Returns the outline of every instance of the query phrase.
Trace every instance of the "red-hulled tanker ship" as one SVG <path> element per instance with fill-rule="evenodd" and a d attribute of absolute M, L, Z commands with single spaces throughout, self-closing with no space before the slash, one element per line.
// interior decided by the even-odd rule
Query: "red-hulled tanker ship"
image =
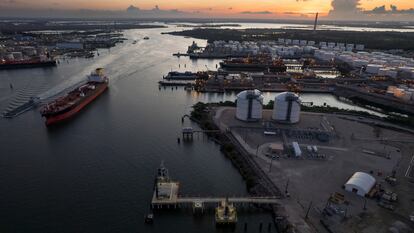
<path fill-rule="evenodd" d="M 41 110 L 41 115 L 46 118 L 46 125 L 51 125 L 65 120 L 75 115 L 76 114 L 100 95 L 107 90 L 108 86 L 108 78 L 104 74 L 103 68 L 98 68 L 88 76 L 88 82 L 77 87 L 65 95 L 45 105 Z"/>

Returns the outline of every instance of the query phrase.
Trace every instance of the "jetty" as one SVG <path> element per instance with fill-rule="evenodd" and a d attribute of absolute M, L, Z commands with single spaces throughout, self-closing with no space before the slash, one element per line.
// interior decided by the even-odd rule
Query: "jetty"
<path fill-rule="evenodd" d="M 151 209 L 173 209 L 189 207 L 193 207 L 194 211 L 198 209 L 204 210 L 204 208 L 208 206 L 215 207 L 219 206 L 223 202 L 227 202 L 235 205 L 246 206 L 248 207 L 254 205 L 279 205 L 281 196 L 236 196 L 232 197 L 224 196 L 185 196 L 179 195 L 180 182 L 171 180 L 168 175 L 168 170 L 161 163 L 161 166 L 158 170 L 158 177 L 155 179 L 154 190 L 151 202 Z"/>

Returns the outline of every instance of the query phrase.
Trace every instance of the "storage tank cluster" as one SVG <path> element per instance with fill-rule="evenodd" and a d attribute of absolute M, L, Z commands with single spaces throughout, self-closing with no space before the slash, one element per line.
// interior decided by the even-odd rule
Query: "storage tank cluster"
<path fill-rule="evenodd" d="M 313 54 L 314 51 L 318 49 L 315 45 L 315 41 L 296 40 L 285 43 L 283 38 L 283 42 L 282 44 L 280 38 L 278 41 L 261 41 L 257 42 L 251 41 L 245 41 L 241 42 L 237 41 L 216 41 L 209 43 L 206 47 L 206 51 L 210 53 L 240 54 L 241 55 L 251 54 L 254 55 L 262 53 L 269 53 L 275 57 L 288 57 L 299 56 L 303 54 Z"/>
<path fill-rule="evenodd" d="M 237 96 L 237 98 L 236 118 L 243 121 L 256 121 L 262 119 L 263 103 L 263 96 L 259 90 L 247 90 L 240 92 Z"/>
<path fill-rule="evenodd" d="M 370 75 L 376 75 L 387 76 L 392 78 L 401 77 L 410 78 L 414 78 L 414 59 L 386 53 L 382 52 L 371 52 L 373 53 L 365 52 L 354 52 L 346 51 L 342 52 L 320 51 L 321 52 L 316 51 L 314 55 L 321 59 L 327 59 L 331 57 L 332 53 L 334 53 L 334 59 L 339 62 L 343 62 L 356 69 L 364 68 L 365 72 Z"/>
<path fill-rule="evenodd" d="M 16 61 L 28 59 L 33 58 L 39 58 L 45 57 L 47 49 L 44 47 L 22 46 L 18 46 L 20 47 L 7 48 L 7 47 L 3 49 L 2 50 L 0 46 L 0 59 L 3 59 L 7 61 Z"/>
<path fill-rule="evenodd" d="M 319 42 L 319 48 L 323 50 L 337 51 L 341 52 L 346 51 L 355 51 L 353 50 L 359 51 L 363 51 L 365 48 L 366 47 L 362 44 L 355 44 L 357 45 L 350 43 L 351 44 L 346 44 L 341 42 L 335 43 L 337 42 Z"/>
<path fill-rule="evenodd" d="M 299 122 L 300 118 L 301 106 L 301 102 L 300 98 L 297 94 L 290 92 L 284 92 L 277 95 L 274 100 L 274 105 L 272 113 L 272 119 L 281 123 L 285 123 L 292 124 Z M 259 90 L 246 90 L 241 92 L 237 96 L 236 118 L 243 121 L 256 121 L 262 119 L 263 115 L 263 100 L 264 98 L 262 94 Z"/>

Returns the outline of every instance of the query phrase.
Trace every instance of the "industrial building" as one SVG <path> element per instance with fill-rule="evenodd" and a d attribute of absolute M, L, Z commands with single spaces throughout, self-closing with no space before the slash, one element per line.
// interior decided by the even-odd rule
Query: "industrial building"
<path fill-rule="evenodd" d="M 385 76 L 393 78 L 414 78 L 414 59 L 391 54 L 382 52 L 371 52 L 371 53 L 362 51 L 358 52 L 346 51 L 337 51 L 333 49 L 326 49 L 316 50 L 314 54 L 315 58 L 324 61 L 334 61 L 337 63 L 345 63 L 350 67 L 357 70 L 361 70 L 361 72 L 370 75 Z"/>
<path fill-rule="evenodd" d="M 284 151 L 284 147 L 283 143 L 278 143 L 274 142 L 274 143 L 269 144 L 268 148 L 269 152 L 273 154 L 282 155 Z"/>
<path fill-rule="evenodd" d="M 301 102 L 299 96 L 294 93 L 290 92 L 283 92 L 276 96 L 274 102 L 274 106 L 273 110 L 272 119 L 278 121 L 282 123 L 287 123 L 291 124 L 299 122 L 300 118 Z"/>
<path fill-rule="evenodd" d="M 357 172 L 353 174 L 353 176 L 345 183 L 344 187 L 346 191 L 353 192 L 360 196 L 364 196 L 370 192 L 370 191 L 374 186 L 376 182 L 375 178 L 368 174 L 363 172 Z"/>
<path fill-rule="evenodd" d="M 256 121 L 262 119 L 263 101 L 264 97 L 263 96 L 259 90 L 247 90 L 240 92 L 237 96 L 237 103 L 236 118 L 243 121 Z"/>

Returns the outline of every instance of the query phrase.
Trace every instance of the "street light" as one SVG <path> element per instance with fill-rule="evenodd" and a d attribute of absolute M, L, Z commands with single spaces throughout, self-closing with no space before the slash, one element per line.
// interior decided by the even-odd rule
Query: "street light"
<path fill-rule="evenodd" d="M 271 158 L 271 162 L 269 168 L 269 174 L 271 171 L 273 161 L 275 158 L 274 154 Z"/>

